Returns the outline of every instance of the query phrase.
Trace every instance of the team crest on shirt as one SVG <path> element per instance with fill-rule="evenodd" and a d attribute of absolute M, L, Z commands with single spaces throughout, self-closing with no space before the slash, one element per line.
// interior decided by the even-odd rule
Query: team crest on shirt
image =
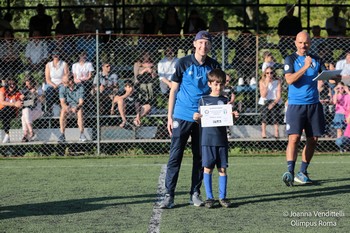
<path fill-rule="evenodd" d="M 178 128 L 179 126 L 179 122 L 177 121 L 173 121 L 173 128 Z"/>
<path fill-rule="evenodd" d="M 189 71 L 188 73 L 189 75 L 193 75 L 193 71 Z"/>
<path fill-rule="evenodd" d="M 221 100 L 220 99 L 217 103 L 217 105 L 224 105 L 224 102 Z"/>
<path fill-rule="evenodd" d="M 284 67 L 285 72 L 286 71 L 289 70 L 289 65 L 286 64 Z"/>

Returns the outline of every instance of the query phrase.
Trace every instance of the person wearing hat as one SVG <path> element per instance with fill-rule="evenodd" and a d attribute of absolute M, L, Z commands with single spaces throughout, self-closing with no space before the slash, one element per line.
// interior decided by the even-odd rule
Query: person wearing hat
<path fill-rule="evenodd" d="M 168 131 L 171 137 L 171 144 L 169 160 L 168 161 L 165 182 L 166 193 L 163 201 L 160 205 L 160 208 L 172 208 L 174 205 L 175 190 L 177 182 L 184 151 L 189 137 L 191 136 L 192 151 L 193 157 L 192 174 L 190 194 L 190 204 L 197 206 L 202 206 L 203 202 L 200 197 L 200 188 L 202 183 L 203 175 L 201 160 L 199 127 L 198 123 L 193 120 L 193 115 L 198 109 L 198 103 L 201 96 L 208 95 L 210 90 L 208 84 L 207 73 L 212 70 L 220 67 L 219 63 L 215 60 L 207 56 L 211 48 L 212 42 L 212 38 L 209 32 L 205 31 L 199 31 L 196 35 L 193 44 L 195 49 L 195 53 L 179 59 L 175 66 L 175 72 L 171 79 L 172 84 L 169 95 L 168 110 Z"/>
<path fill-rule="evenodd" d="M 51 117 L 52 113 L 52 109 L 54 104 L 59 104 L 59 88 L 62 84 L 62 79 L 64 75 L 68 75 L 69 73 L 69 68 L 67 63 L 60 58 L 60 53 L 57 49 L 51 52 L 52 60 L 46 64 L 45 69 L 46 91 L 45 93 L 46 97 L 46 115 Z"/>

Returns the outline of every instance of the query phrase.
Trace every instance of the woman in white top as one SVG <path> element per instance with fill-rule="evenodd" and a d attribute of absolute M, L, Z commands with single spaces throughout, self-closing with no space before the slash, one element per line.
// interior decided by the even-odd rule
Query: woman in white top
<path fill-rule="evenodd" d="M 279 125 L 278 123 L 280 115 L 281 109 L 280 107 L 282 102 L 281 97 L 281 81 L 275 77 L 275 73 L 272 67 L 267 67 L 263 73 L 259 83 L 260 98 L 259 100 L 260 110 L 262 122 L 262 138 L 267 138 L 266 131 L 266 127 L 267 123 L 274 123 L 274 135 L 277 140 L 279 137 Z"/>
<path fill-rule="evenodd" d="M 46 89 L 46 108 L 48 115 L 52 115 L 52 109 L 54 103 L 59 104 L 59 86 L 61 85 L 63 76 L 68 75 L 69 71 L 69 69 L 68 64 L 60 59 L 60 55 L 59 51 L 53 51 L 52 54 L 52 58 L 53 60 L 47 63 L 45 69 L 45 77 L 47 86 Z"/>
<path fill-rule="evenodd" d="M 72 72 L 74 77 L 74 81 L 76 84 L 80 83 L 84 85 L 84 87 L 86 83 L 92 83 L 91 81 L 92 73 L 94 70 L 92 63 L 87 61 L 87 53 L 84 51 L 80 53 L 79 58 L 79 62 L 73 64 L 72 68 Z"/>

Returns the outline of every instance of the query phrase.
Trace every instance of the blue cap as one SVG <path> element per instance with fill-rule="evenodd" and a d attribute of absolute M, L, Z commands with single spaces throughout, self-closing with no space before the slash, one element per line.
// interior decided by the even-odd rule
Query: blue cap
<path fill-rule="evenodd" d="M 211 42 L 212 42 L 212 37 L 210 33 L 206 31 L 202 30 L 203 31 L 199 31 L 196 35 L 194 40 L 197 41 L 195 40 L 203 39 L 207 40 Z"/>

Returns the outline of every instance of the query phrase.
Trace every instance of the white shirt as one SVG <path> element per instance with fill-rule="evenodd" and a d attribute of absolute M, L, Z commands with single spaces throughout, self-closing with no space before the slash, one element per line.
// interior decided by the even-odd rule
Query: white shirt
<path fill-rule="evenodd" d="M 165 94 L 168 92 L 169 88 L 165 82 L 161 81 L 164 78 L 170 81 L 171 79 L 172 74 L 175 73 L 175 64 L 177 63 L 178 59 L 176 57 L 170 60 L 168 60 L 170 59 L 166 57 L 159 61 L 158 66 L 158 72 L 160 83 L 160 88 L 163 94 Z"/>
<path fill-rule="evenodd" d="M 50 78 L 52 82 L 56 85 L 60 85 L 62 83 L 62 79 L 64 74 L 64 69 L 66 66 L 66 62 L 60 60 L 57 65 L 57 67 L 54 66 L 52 61 L 48 63 L 50 74 Z"/>
<path fill-rule="evenodd" d="M 343 60 L 339 60 L 336 64 L 336 68 L 334 69 L 338 70 L 342 70 L 344 67 L 346 63 L 346 59 L 341 59 Z"/>
<path fill-rule="evenodd" d="M 78 62 L 76 63 L 74 63 L 72 67 L 72 73 L 76 75 L 77 79 L 82 80 L 86 80 L 88 76 L 89 72 L 93 72 L 94 70 L 93 66 L 91 62 L 86 62 L 82 65 Z"/>
<path fill-rule="evenodd" d="M 345 63 L 345 64 L 342 70 L 340 75 L 345 76 L 350 76 L 350 64 L 349 63 Z"/>
<path fill-rule="evenodd" d="M 277 93 L 279 81 L 278 80 L 274 80 L 268 84 L 268 89 L 266 98 L 260 97 L 258 104 L 260 105 L 264 105 L 265 100 L 275 100 L 277 97 Z M 280 99 L 278 104 L 281 104 L 282 100 Z"/>

